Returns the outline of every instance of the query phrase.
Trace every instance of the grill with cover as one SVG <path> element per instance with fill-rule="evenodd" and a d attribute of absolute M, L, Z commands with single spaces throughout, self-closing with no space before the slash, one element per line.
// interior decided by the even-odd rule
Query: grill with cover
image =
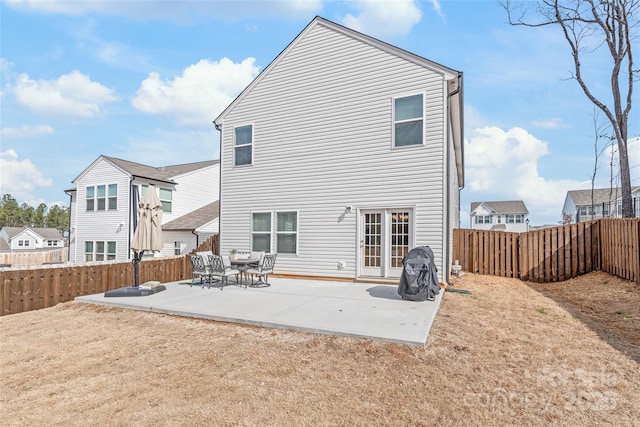
<path fill-rule="evenodd" d="M 435 264 L 433 252 L 429 246 L 419 246 L 410 250 L 408 254 L 403 259 L 403 269 L 398 289 L 398 294 L 405 300 L 417 301 L 434 300 L 440 289 L 439 283 L 437 277 L 437 268 Z"/>

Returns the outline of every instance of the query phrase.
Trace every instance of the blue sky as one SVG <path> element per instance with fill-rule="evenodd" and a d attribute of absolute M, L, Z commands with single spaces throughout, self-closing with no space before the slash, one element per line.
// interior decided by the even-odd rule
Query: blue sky
<path fill-rule="evenodd" d="M 0 4 L 1 138 L 1 194 L 10 193 L 21 203 L 69 203 L 64 190 L 74 187 L 71 181 L 102 154 L 158 166 L 218 158 L 219 135 L 211 122 L 247 84 L 281 52 L 317 14 L 464 73 L 466 185 L 462 193 L 462 226 L 468 226 L 471 201 L 525 200 L 533 225 L 558 223 L 567 189 L 589 188 L 594 164 L 595 110 L 572 77 L 573 63 L 559 28 L 549 27 L 534 29 L 508 26 L 505 10 L 495 1 L 358 1 L 86 1 L 55 1 L 3 0 Z M 586 81 L 605 102 L 609 102 L 609 59 L 597 53 L 584 59 Z M 632 185 L 640 185 L 640 99 L 637 89 L 629 126 Z M 598 187 L 610 186 L 609 151 L 604 150 L 596 177 Z M 605 124 L 601 112 L 596 121 Z"/>

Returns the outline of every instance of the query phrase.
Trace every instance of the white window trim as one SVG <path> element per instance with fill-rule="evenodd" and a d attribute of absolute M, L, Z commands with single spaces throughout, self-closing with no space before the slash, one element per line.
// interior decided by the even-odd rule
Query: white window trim
<path fill-rule="evenodd" d="M 294 209 L 290 210 L 280 210 L 274 211 L 273 219 L 274 223 L 274 227 L 275 233 L 274 232 L 275 247 L 277 251 L 277 240 L 278 234 L 296 234 L 296 240 L 295 245 L 296 249 L 295 253 L 281 253 L 284 255 L 298 256 L 299 244 L 299 231 L 300 233 L 299 225 L 299 220 L 300 216 L 299 214 L 299 210 Z M 277 217 L 278 213 L 288 213 L 291 212 L 295 212 L 296 216 L 296 232 L 279 232 L 277 229 Z"/>
<path fill-rule="evenodd" d="M 269 253 L 274 253 L 273 249 L 274 247 L 274 226 L 275 216 L 273 211 L 265 210 L 259 210 L 255 211 L 250 211 L 250 246 L 252 251 L 257 250 L 253 248 L 253 234 L 269 234 Z M 266 214 L 270 214 L 270 228 L 268 232 L 262 231 L 255 232 L 253 229 L 253 218 L 254 214 Z"/>
<path fill-rule="evenodd" d="M 392 97 L 391 102 L 391 131 L 392 135 L 391 142 L 391 149 L 405 149 L 413 147 L 420 147 L 425 145 L 425 140 L 426 130 L 425 125 L 426 121 L 425 117 L 426 113 L 425 108 L 426 92 L 417 92 L 401 94 Z M 401 146 L 396 146 L 395 141 L 395 127 L 396 123 L 395 114 L 395 103 L 397 99 L 405 98 L 417 95 L 422 95 L 423 99 L 422 108 L 422 140 L 421 144 Z M 408 120 L 399 121 L 399 123 L 409 122 L 411 121 L 415 121 L 418 119 L 414 119 Z"/>
<path fill-rule="evenodd" d="M 117 211 L 118 201 L 120 194 L 120 186 L 116 181 L 111 183 L 105 184 L 102 183 L 90 185 L 85 185 L 85 212 L 100 212 Z M 113 209 L 109 209 L 109 200 L 114 197 L 109 197 L 109 186 L 116 185 L 116 197 L 115 195 L 116 204 L 115 202 L 116 207 Z M 98 197 L 98 186 L 105 186 L 105 193 L 104 197 Z M 88 191 L 86 190 L 91 186 L 94 190 L 94 195 L 92 199 L 87 198 Z M 105 207 L 104 209 L 98 209 L 98 199 L 104 199 Z M 93 200 L 93 209 L 91 210 L 87 209 L 86 200 Z"/>
<path fill-rule="evenodd" d="M 232 163 L 233 167 L 246 167 L 254 165 L 255 151 L 254 149 L 255 145 L 255 125 L 252 121 L 251 123 L 247 123 L 238 125 L 232 128 Z M 246 127 L 251 125 L 251 144 L 246 144 L 238 146 L 241 147 L 251 146 L 251 159 L 250 163 L 241 165 L 237 165 L 235 160 L 236 156 L 236 135 L 235 130 L 238 128 Z"/>

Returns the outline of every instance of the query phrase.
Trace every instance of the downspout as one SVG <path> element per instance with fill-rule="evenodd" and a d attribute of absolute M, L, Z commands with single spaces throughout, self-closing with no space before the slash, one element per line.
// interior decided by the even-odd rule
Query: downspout
<path fill-rule="evenodd" d="M 190 232 L 192 232 L 192 234 L 196 236 L 196 243 L 195 247 L 198 248 L 199 246 L 199 235 L 195 232 L 196 230 L 194 229 Z"/>
<path fill-rule="evenodd" d="M 445 251 L 447 260 L 444 273 L 447 284 L 453 286 L 450 277 L 451 259 L 449 259 L 450 249 L 451 245 L 450 240 L 450 228 L 451 224 L 450 215 L 450 195 L 451 191 L 450 184 L 450 178 L 451 174 L 450 167 L 451 151 L 450 147 L 451 143 L 451 97 L 459 93 L 460 93 L 462 85 L 462 74 L 460 71 L 457 76 L 458 80 L 458 84 L 456 89 L 447 95 L 447 119 L 449 124 L 447 129 L 446 172 L 446 192 L 445 199 L 446 207 L 445 212 L 446 220 L 445 218 L 446 226 Z M 460 192 L 464 186 L 458 187 L 458 206 L 460 206 Z M 461 131 L 461 150 L 463 146 L 463 134 Z M 461 127 L 463 127 L 463 117 L 461 112 Z M 460 105 L 462 110 L 463 103 L 461 98 Z"/>
<path fill-rule="evenodd" d="M 218 227 L 219 225 L 218 234 L 218 241 L 217 254 L 220 255 L 221 253 L 221 238 L 222 224 L 221 217 L 222 197 L 222 193 L 221 189 L 222 185 L 222 126 L 215 123 L 214 120 L 214 125 L 217 131 L 218 130 L 220 135 L 219 138 L 219 186 L 218 190 L 219 194 L 218 202 L 219 200 L 218 209 Z"/>
<path fill-rule="evenodd" d="M 129 218 L 128 236 L 127 255 L 127 259 L 130 259 L 131 251 L 132 230 L 134 230 L 137 226 L 137 217 L 133 216 L 137 213 L 135 208 L 136 204 L 136 200 L 137 192 L 133 184 L 134 176 L 130 176 L 130 200 L 128 216 Z"/>
<path fill-rule="evenodd" d="M 68 256 L 67 260 L 70 261 L 71 259 L 71 217 L 72 217 L 71 213 L 72 209 L 71 210 L 72 202 L 72 195 L 68 193 L 66 194 L 68 194 L 70 198 L 69 209 L 69 219 L 68 234 L 69 238 L 68 245 Z M 75 257 L 74 260 L 75 262 Z"/>

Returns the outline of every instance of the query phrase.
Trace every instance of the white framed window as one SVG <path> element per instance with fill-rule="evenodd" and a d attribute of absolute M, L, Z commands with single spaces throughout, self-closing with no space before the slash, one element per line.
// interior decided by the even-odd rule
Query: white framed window
<path fill-rule="evenodd" d="M 117 208 L 117 198 L 118 188 L 117 184 L 109 184 L 108 187 L 108 210 L 116 210 Z"/>
<path fill-rule="evenodd" d="M 272 219 L 271 212 L 252 212 L 251 229 L 252 233 L 251 242 L 252 251 L 263 251 L 267 253 L 271 252 L 271 241 Z"/>
<path fill-rule="evenodd" d="M 85 241 L 85 262 L 97 261 L 114 260 L 116 259 L 116 241 Z"/>
<path fill-rule="evenodd" d="M 393 99 L 393 119 L 394 123 L 393 130 L 393 147 L 400 147 L 418 145 L 424 144 L 424 96 L 422 93 L 403 97 L 397 97 Z"/>
<path fill-rule="evenodd" d="M 94 211 L 95 209 L 95 187 L 91 186 L 90 186 L 86 188 L 86 210 L 89 211 Z"/>
<path fill-rule="evenodd" d="M 21 247 L 29 247 L 30 245 L 30 240 L 18 240 L 18 246 Z"/>
<path fill-rule="evenodd" d="M 85 241 L 85 262 L 90 262 L 94 260 L 94 242 L 92 241 Z"/>
<path fill-rule="evenodd" d="M 104 185 L 90 186 L 86 187 L 86 211 L 94 211 L 117 210 L 117 184 L 110 184 L 108 185 Z"/>
<path fill-rule="evenodd" d="M 234 127 L 234 166 L 252 165 L 253 125 L 245 125 L 245 126 Z"/>
<path fill-rule="evenodd" d="M 163 212 L 168 212 L 168 213 L 172 212 L 172 190 L 164 188 L 159 188 L 159 199 L 161 202 Z"/>
<path fill-rule="evenodd" d="M 489 215 L 476 215 L 475 218 L 475 223 L 478 224 L 489 224 L 491 223 L 491 219 Z"/>
<path fill-rule="evenodd" d="M 296 211 L 280 211 L 276 213 L 276 252 L 280 254 L 282 253 L 293 254 L 297 254 L 297 236 L 298 238 L 297 223 L 298 215 Z"/>
<path fill-rule="evenodd" d="M 161 203 L 161 207 L 163 211 L 168 213 L 172 212 L 172 190 L 170 189 L 157 187 L 158 189 L 158 197 Z M 141 200 L 148 190 L 150 186 L 147 184 L 140 184 L 139 196 Z"/>
<path fill-rule="evenodd" d="M 182 242 L 180 241 L 174 241 L 174 255 L 181 255 L 182 246 Z"/>

